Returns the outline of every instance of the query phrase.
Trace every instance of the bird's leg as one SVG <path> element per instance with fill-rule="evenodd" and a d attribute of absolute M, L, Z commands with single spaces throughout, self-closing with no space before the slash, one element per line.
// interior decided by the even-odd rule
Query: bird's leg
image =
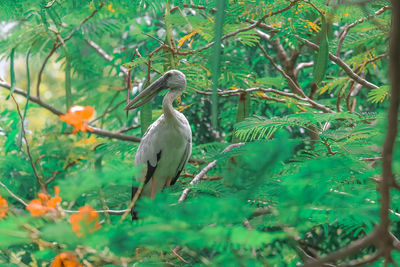
<path fill-rule="evenodd" d="M 165 187 L 170 186 L 171 182 L 171 179 L 169 178 L 167 178 L 165 185 Z"/>
<path fill-rule="evenodd" d="M 155 193 L 155 177 L 153 176 L 151 183 L 152 183 L 151 186 L 151 199 L 154 199 Z"/>

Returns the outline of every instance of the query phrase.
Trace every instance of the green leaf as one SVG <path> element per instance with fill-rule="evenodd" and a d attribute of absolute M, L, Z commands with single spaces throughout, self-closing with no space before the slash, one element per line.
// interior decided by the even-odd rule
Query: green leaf
<path fill-rule="evenodd" d="M 14 67 L 14 59 L 15 51 L 16 47 L 12 48 L 10 55 L 10 76 L 11 82 L 10 93 L 8 97 L 7 96 L 7 100 L 9 99 L 10 95 L 14 93 L 16 86 L 15 70 Z"/>
<path fill-rule="evenodd" d="M 327 68 L 328 64 L 329 52 L 329 48 L 327 24 L 325 16 L 321 15 L 322 24 L 320 33 L 319 34 L 320 41 L 319 45 L 319 49 L 314 67 L 313 74 L 313 82 L 317 85 L 319 85 L 323 79 L 325 75 Z"/>
<path fill-rule="evenodd" d="M 67 113 L 68 111 L 71 106 L 72 102 L 71 83 L 71 64 L 66 46 L 64 44 L 65 58 L 65 84 L 66 102 L 66 109 Z"/>
<path fill-rule="evenodd" d="M 390 87 L 389 85 L 385 85 L 380 87 L 379 88 L 373 89 L 368 93 L 368 101 L 372 102 L 373 103 L 378 103 L 382 102 L 387 98 L 389 97 L 390 93 Z"/>

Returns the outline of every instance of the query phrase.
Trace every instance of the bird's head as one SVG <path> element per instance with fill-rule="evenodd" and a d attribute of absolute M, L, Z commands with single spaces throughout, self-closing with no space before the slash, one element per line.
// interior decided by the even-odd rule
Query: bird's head
<path fill-rule="evenodd" d="M 166 72 L 166 73 L 151 84 L 145 89 L 136 96 L 133 100 L 129 102 L 125 108 L 126 110 L 138 108 L 149 101 L 159 93 L 163 90 L 168 89 L 172 91 L 176 91 L 181 94 L 186 87 L 186 79 L 185 75 L 181 72 L 177 70 L 170 70 Z"/>

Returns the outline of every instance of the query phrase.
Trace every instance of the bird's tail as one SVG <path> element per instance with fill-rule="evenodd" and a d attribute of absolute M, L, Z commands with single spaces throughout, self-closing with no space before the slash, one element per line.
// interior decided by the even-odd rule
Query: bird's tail
<path fill-rule="evenodd" d="M 131 213 L 132 221 L 137 220 L 138 220 L 138 215 L 136 211 L 135 212 L 134 207 L 131 208 Z M 138 190 L 138 187 L 132 186 L 132 189 L 131 200 L 134 198 Z"/>

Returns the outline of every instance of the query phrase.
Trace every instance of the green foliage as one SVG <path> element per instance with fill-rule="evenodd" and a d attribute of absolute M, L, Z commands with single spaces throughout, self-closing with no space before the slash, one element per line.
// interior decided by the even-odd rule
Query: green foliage
<path fill-rule="evenodd" d="M 303 264 L 307 255 L 322 257 L 370 233 L 379 222 L 379 195 L 376 189 L 380 180 L 382 145 L 385 132 L 385 112 L 390 94 L 387 55 L 391 10 L 375 16 L 375 12 L 390 2 L 386 1 L 369 2 L 362 5 L 349 5 L 323 0 L 304 1 L 268 0 L 225 1 L 185 0 L 29 1 L 0 1 L 1 32 L 0 39 L 0 57 L 7 67 L 7 71 L 0 81 L 10 83 L 11 90 L 0 89 L 0 180 L 0 196 L 8 201 L 7 217 L 0 219 L 0 266 L 47 266 L 62 252 L 73 251 L 80 262 L 97 266 L 297 266 Z M 132 182 L 143 174 L 142 166 L 133 167 L 138 143 L 104 137 L 89 132 L 73 135 L 71 126 L 44 110 L 46 106 L 36 104 L 37 75 L 54 45 L 59 46 L 44 67 L 39 88 L 41 101 L 60 110 L 77 105 L 94 107 L 96 113 L 90 120 L 91 126 L 122 134 L 141 136 L 153 120 L 162 114 L 162 97 L 157 97 L 139 111 L 125 112 L 128 82 L 124 69 L 129 68 L 132 92 L 128 92 L 131 99 L 152 80 L 172 68 L 182 71 L 187 77 L 187 88 L 176 106 L 188 118 L 193 134 L 192 160 L 185 168 L 177 183 L 157 194 L 154 199 L 141 198 L 134 204 L 140 219 L 132 222 L 129 217 L 105 212 L 93 213 L 101 227 L 90 233 L 96 222 L 79 237 L 73 229 L 73 215 L 86 204 L 97 210 L 125 211 L 129 205 Z M 55 186 L 59 187 L 61 200 L 58 209 L 37 217 L 31 216 L 20 200 L 30 203 L 46 187 L 51 198 L 57 193 Z M 337 53 L 339 35 L 345 25 L 357 22 L 348 32 L 338 56 L 358 75 L 379 87 L 371 90 L 356 83 L 340 66 L 329 61 L 328 53 Z M 392 191 L 390 229 L 396 237 L 400 232 L 398 213 L 400 194 Z M 32 163 L 22 136 L 20 117 L 8 91 L 13 92 L 22 111 Z M 400 175 L 400 154 L 398 138 L 392 161 L 395 178 Z M 191 179 L 215 159 L 216 165 L 197 183 L 188 185 Z M 370 247 L 337 264 L 347 264 L 350 259 L 361 259 L 374 252 L 376 248 Z M 296 96 L 281 69 L 305 92 Z M 298 37 L 304 38 L 319 45 L 319 51 L 310 50 Z M 280 68 L 276 69 L 260 52 L 260 44 Z M 335 111 L 323 114 L 311 101 Z M 218 103 L 218 111 L 214 117 L 220 127 L 213 127 L 211 115 Z M 257 87 L 274 89 L 267 92 L 240 90 Z M 30 101 L 16 94 L 19 88 L 26 90 Z M 246 143 L 222 152 L 229 144 L 242 141 Z M 221 94 L 217 103 L 210 95 L 213 89 Z M 185 188 L 191 189 L 183 202 L 178 201 Z M 313 71 L 310 64 L 298 71 L 299 63 L 313 62 Z M 257 27 L 243 30 L 263 17 Z M 312 94 L 312 83 L 318 85 L 317 95 Z M 399 260 L 399 253 L 393 252 L 393 260 Z"/>
<path fill-rule="evenodd" d="M 390 86 L 382 86 L 379 88 L 371 90 L 368 94 L 368 101 L 372 102 L 373 103 L 381 103 L 389 96 L 390 92 Z"/>

